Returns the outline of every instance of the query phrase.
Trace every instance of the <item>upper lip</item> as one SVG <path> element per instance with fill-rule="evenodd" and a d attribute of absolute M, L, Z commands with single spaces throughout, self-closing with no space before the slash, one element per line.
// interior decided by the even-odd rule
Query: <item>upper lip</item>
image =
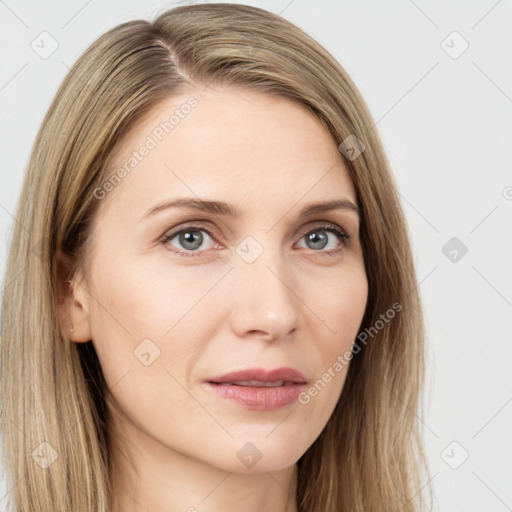
<path fill-rule="evenodd" d="M 287 384 L 306 383 L 306 378 L 301 372 L 289 367 L 276 368 L 278 369 L 269 370 L 262 368 L 255 368 L 237 371 L 228 373 L 221 376 L 213 377 L 207 380 L 207 382 L 220 383 L 246 381 L 253 381 L 270 382 L 283 381 Z"/>

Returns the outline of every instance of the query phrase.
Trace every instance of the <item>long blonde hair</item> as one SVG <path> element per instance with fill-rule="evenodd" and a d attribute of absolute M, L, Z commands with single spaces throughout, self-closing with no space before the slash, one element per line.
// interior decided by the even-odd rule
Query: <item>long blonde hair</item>
<path fill-rule="evenodd" d="M 421 490 L 429 476 L 419 419 L 425 366 L 423 320 L 407 227 L 386 156 L 365 102 L 342 66 L 321 46 L 292 23 L 262 9 L 238 4 L 198 4 L 168 9 L 151 22 L 140 20 L 123 23 L 101 36 L 81 56 L 64 79 L 37 134 L 17 208 L 2 299 L 1 380 L 3 455 L 11 490 L 8 496 L 16 512 L 93 511 L 109 512 L 111 506 L 110 463 L 105 396 L 108 392 L 92 342 L 74 344 L 60 328 L 56 313 L 59 285 L 55 256 L 59 248 L 73 259 L 73 270 L 86 269 L 91 224 L 99 204 L 93 192 L 108 177 L 109 157 L 132 125 L 160 101 L 186 91 L 188 84 L 233 85 L 292 99 L 309 107 L 339 145 L 354 134 L 365 146 L 358 158 L 345 158 L 363 211 L 360 232 L 369 288 L 368 303 L 360 329 L 358 352 L 354 353 L 339 402 L 321 435 L 298 461 L 297 509 L 301 512 L 415 512 L 428 509 Z M 401 311 L 383 325 L 381 318 L 395 303 Z"/>

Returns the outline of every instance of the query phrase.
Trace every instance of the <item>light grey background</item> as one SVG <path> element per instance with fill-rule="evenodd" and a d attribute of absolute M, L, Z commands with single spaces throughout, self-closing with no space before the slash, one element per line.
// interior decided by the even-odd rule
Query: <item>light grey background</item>
<path fill-rule="evenodd" d="M 512 356 L 512 272 L 512 173 L 511 169 L 512 105 L 512 6 L 510 1 L 332 1 L 285 0 L 247 3 L 279 13 L 311 34 L 337 58 L 358 85 L 375 118 L 397 180 L 412 238 L 426 317 L 429 362 L 426 413 L 417 419 L 423 426 L 433 475 L 429 482 L 436 497 L 436 511 L 471 512 L 512 510 L 512 382 L 510 371 Z M 44 2 L 0 0 L 0 137 L 2 148 L 0 175 L 0 268 L 3 278 L 14 209 L 34 137 L 52 98 L 72 63 L 101 33 L 122 22 L 137 18 L 150 19 L 174 2 L 76 0 Z M 56 51 L 44 60 L 30 46 L 45 30 L 59 43 Z M 10 490 L 0 490 L 0 511 L 3 496 Z M 458 239 L 443 250 L 453 236 Z M 460 244 L 469 250 L 462 256 Z M 469 47 L 459 55 L 466 40 Z"/>

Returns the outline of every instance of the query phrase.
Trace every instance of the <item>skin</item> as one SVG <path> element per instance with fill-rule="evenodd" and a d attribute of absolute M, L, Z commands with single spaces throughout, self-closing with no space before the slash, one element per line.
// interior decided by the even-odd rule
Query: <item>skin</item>
<path fill-rule="evenodd" d="M 74 290 L 65 304 L 65 326 L 73 324 L 72 342 L 93 341 L 111 394 L 109 430 L 113 445 L 114 512 L 164 511 L 215 512 L 243 503 L 244 512 L 296 512 L 296 463 L 322 432 L 340 396 L 348 369 L 346 365 L 307 405 L 296 402 L 274 411 L 252 411 L 207 391 L 202 381 L 238 369 L 292 367 L 303 373 L 311 386 L 346 351 L 351 349 L 363 316 L 368 293 L 357 213 L 349 209 L 332 210 L 301 219 L 298 212 L 309 203 L 343 198 L 356 204 L 356 193 L 343 159 L 329 133 L 311 112 L 291 100 L 235 88 L 195 89 L 160 103 L 129 133 L 116 153 L 112 172 L 129 159 L 156 126 L 193 94 L 199 104 L 102 200 L 94 225 L 92 257 L 88 274 L 77 273 Z M 242 209 L 244 217 L 234 218 L 180 208 L 166 209 L 139 222 L 149 209 L 168 198 L 196 197 L 224 201 Z M 176 235 L 169 242 L 162 241 L 167 232 L 200 221 L 212 232 L 200 231 L 204 243 L 194 250 Z M 252 236 L 264 251 L 250 264 L 235 251 L 247 236 Z M 250 441 L 263 456 L 251 467 L 246 467 L 236 455 Z M 148 349 L 153 359 L 156 345 L 161 354 L 146 366 L 133 354 L 144 338 L 152 341 Z M 348 243 L 317 225 L 326 222 L 340 227 L 350 235 Z M 307 242 L 310 231 L 327 238 L 326 244 Z M 172 249 L 195 253 L 192 257 L 181 256 Z M 329 249 L 340 249 L 333 257 L 325 254 Z"/>

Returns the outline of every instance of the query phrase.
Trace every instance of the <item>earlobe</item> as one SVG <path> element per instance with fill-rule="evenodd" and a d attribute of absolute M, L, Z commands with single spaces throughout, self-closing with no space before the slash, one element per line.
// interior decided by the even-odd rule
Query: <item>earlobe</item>
<path fill-rule="evenodd" d="M 70 257 L 59 249 L 56 254 L 56 266 L 58 290 L 56 312 L 63 337 L 69 339 L 74 342 L 86 342 L 92 339 L 89 318 L 89 306 L 87 293 L 85 293 L 79 273 L 75 271 Z"/>

